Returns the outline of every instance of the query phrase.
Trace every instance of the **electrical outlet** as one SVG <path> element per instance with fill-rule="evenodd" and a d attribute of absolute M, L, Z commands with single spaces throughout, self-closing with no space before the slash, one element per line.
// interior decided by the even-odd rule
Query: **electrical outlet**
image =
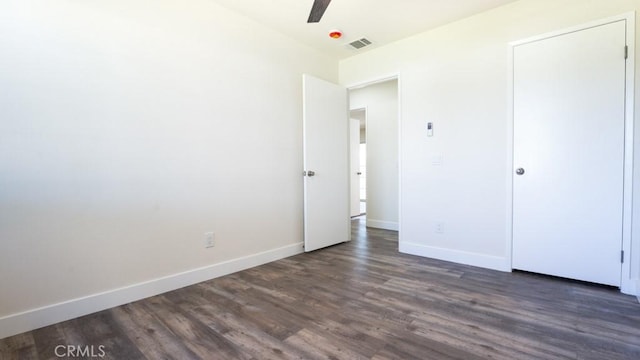
<path fill-rule="evenodd" d="M 213 232 L 207 232 L 204 234 L 204 238 L 205 248 L 209 248 L 214 247 L 214 239 L 215 237 Z"/>
<path fill-rule="evenodd" d="M 444 222 L 438 221 L 440 222 L 435 222 L 435 232 L 440 234 L 444 233 Z"/>
<path fill-rule="evenodd" d="M 441 154 L 433 154 L 431 160 L 431 165 L 434 166 L 442 166 L 443 164 L 443 155 Z"/>

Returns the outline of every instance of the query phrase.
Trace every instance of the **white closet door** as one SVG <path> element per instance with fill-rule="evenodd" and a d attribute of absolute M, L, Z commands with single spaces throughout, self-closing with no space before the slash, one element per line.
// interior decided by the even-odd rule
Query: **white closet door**
<path fill-rule="evenodd" d="M 625 20 L 519 45 L 514 47 L 514 143 L 513 268 L 592 282 L 619 286 L 621 279 L 621 262 L 623 191 L 625 80 Z"/>

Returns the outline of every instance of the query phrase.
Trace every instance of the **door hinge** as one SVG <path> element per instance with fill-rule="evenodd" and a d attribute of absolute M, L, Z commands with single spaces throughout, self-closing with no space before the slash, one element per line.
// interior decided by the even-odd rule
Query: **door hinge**
<path fill-rule="evenodd" d="M 629 46 L 625 45 L 624 54 L 624 58 L 627 59 L 628 59 L 628 47 Z"/>
<path fill-rule="evenodd" d="M 621 259 L 620 257 L 621 263 L 624 263 L 624 250 L 622 250 L 621 253 Z"/>

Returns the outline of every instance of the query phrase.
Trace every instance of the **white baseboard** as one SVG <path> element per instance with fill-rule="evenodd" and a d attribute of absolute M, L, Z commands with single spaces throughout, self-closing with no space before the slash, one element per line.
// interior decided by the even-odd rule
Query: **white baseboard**
<path fill-rule="evenodd" d="M 0 318 L 0 339 L 82 316 L 111 308 L 208 280 L 302 253 L 303 251 L 302 242 L 283 247 L 183 272 L 124 287 L 63 302 L 10 315 Z"/>
<path fill-rule="evenodd" d="M 371 219 L 367 218 L 366 221 L 366 226 L 369 227 L 382 229 L 389 230 L 398 231 L 399 227 L 398 222 L 395 222 L 379 220 Z"/>
<path fill-rule="evenodd" d="M 636 296 L 640 299 L 640 279 L 636 278 L 626 278 L 625 280 L 624 274 L 623 276 L 620 287 L 620 291 L 624 294 L 629 295 Z"/>
<path fill-rule="evenodd" d="M 448 249 L 422 245 L 413 243 L 403 242 L 399 242 L 399 251 L 403 253 L 431 258 L 490 269 L 507 272 L 512 270 L 507 258 L 502 257 L 498 257 L 481 254 Z"/>

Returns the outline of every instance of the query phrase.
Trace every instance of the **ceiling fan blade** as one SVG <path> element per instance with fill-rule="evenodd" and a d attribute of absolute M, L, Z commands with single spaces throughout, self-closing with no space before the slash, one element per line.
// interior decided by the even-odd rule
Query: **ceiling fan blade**
<path fill-rule="evenodd" d="M 331 0 L 314 0 L 314 2 L 307 22 L 310 23 L 315 23 L 319 22 L 327 8 Z"/>

